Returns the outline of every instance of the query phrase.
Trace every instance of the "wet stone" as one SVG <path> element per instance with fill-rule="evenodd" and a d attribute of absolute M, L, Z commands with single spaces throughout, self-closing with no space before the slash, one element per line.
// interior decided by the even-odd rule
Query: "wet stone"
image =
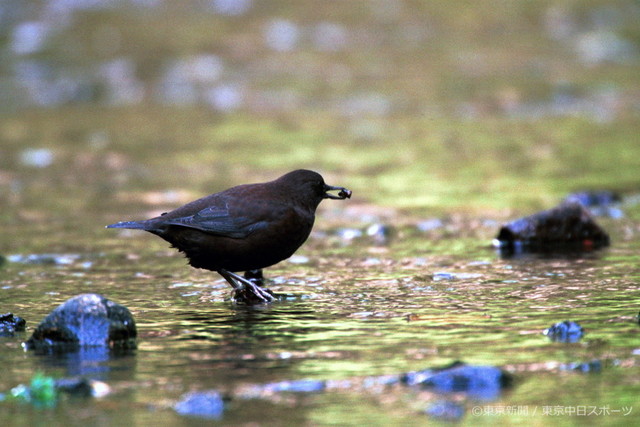
<path fill-rule="evenodd" d="M 220 394 L 216 391 L 211 390 L 209 391 L 186 393 L 182 398 L 174 407 L 175 411 L 180 415 L 208 419 L 218 419 L 222 417 L 224 410 L 224 402 Z"/>
<path fill-rule="evenodd" d="M 577 323 L 570 321 L 563 321 L 565 322 L 560 322 L 553 325 L 549 328 L 543 331 L 543 334 L 547 336 L 552 341 L 557 342 L 574 343 L 579 341 L 583 337 L 584 333 L 583 328 Z"/>
<path fill-rule="evenodd" d="M 0 314 L 0 337 L 9 337 L 14 336 L 15 332 L 20 332 L 25 330 L 26 322 L 22 317 L 15 316 L 11 313 L 4 314 Z"/>
<path fill-rule="evenodd" d="M 135 322 L 129 310 L 125 307 L 96 294 L 82 294 L 68 300 L 56 308 L 40 323 L 25 345 L 27 349 L 74 349 L 80 347 L 135 348 L 136 329 Z"/>
<path fill-rule="evenodd" d="M 529 252 L 563 252 L 588 251 L 601 248 L 609 245 L 609 236 L 593 219 L 588 210 L 578 203 L 569 203 L 516 220 L 503 226 L 494 242 L 494 246 L 498 247 L 503 255 L 511 255 Z"/>
<path fill-rule="evenodd" d="M 410 386 L 418 386 L 431 389 L 439 393 L 464 393 L 474 398 L 483 399 L 494 399 L 500 395 L 501 391 L 512 384 L 512 376 L 499 368 L 491 366 L 472 366 L 459 362 L 455 362 L 449 366 L 441 369 L 419 371 L 404 374 L 401 378 L 402 382 Z"/>

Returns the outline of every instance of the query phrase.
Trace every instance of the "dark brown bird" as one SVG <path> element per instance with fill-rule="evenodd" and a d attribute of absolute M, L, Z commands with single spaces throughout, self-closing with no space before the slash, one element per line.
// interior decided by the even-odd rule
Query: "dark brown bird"
<path fill-rule="evenodd" d="M 247 301 L 269 302 L 274 299 L 271 293 L 234 272 L 256 270 L 268 267 L 290 257 L 308 238 L 314 222 L 316 208 L 323 199 L 345 199 L 351 197 L 351 191 L 345 188 L 327 185 L 320 174 L 309 170 L 294 170 L 273 181 L 264 183 L 240 185 L 196 200 L 172 211 L 147 220 L 119 222 L 106 227 L 144 230 L 161 237 L 185 254 L 193 267 L 216 271 L 233 287 L 237 298 Z M 338 191 L 337 196 L 329 191 Z"/>

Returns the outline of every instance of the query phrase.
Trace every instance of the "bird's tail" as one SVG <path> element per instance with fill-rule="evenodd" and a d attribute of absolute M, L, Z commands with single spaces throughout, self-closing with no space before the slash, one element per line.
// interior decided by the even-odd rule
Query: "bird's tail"
<path fill-rule="evenodd" d="M 148 230 L 149 228 L 147 222 L 148 221 L 122 221 L 112 224 L 106 226 L 106 228 L 116 228 L 133 229 Z"/>

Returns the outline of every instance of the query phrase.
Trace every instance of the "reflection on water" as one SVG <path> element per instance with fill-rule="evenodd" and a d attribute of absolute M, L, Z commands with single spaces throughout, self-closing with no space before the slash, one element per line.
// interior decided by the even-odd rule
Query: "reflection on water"
<path fill-rule="evenodd" d="M 97 380 L 110 380 L 109 373 L 112 362 L 118 363 L 118 359 L 127 358 L 133 362 L 134 360 L 135 351 L 131 350 L 125 351 L 119 350 L 115 351 L 108 348 L 96 347 L 83 347 L 78 350 L 72 351 L 54 351 L 50 352 L 38 351 L 33 351 L 41 364 L 41 368 L 45 370 L 63 368 L 64 376 L 71 377 L 75 377 L 79 376 Z"/>

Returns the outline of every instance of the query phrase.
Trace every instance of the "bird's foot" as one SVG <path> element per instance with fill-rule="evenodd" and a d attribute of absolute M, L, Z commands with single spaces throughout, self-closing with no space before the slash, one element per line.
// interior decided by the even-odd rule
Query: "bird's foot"
<path fill-rule="evenodd" d="M 248 305 L 265 304 L 272 302 L 276 299 L 272 291 L 268 289 L 262 288 L 254 284 L 244 286 L 242 289 L 235 289 L 233 298 L 234 298 L 236 302 L 240 302 L 244 303 Z"/>
<path fill-rule="evenodd" d="M 234 289 L 233 298 L 238 302 L 242 302 L 248 305 L 263 304 L 273 302 L 276 298 L 271 290 L 263 288 L 249 279 L 232 272 L 224 270 L 217 271 L 229 282 Z"/>

